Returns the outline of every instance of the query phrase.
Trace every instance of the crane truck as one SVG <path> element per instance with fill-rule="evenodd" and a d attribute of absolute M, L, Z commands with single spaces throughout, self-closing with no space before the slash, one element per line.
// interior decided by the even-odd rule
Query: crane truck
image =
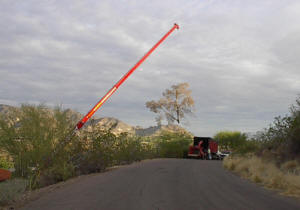
<path fill-rule="evenodd" d="M 218 150 L 218 142 L 214 140 L 210 137 L 197 137 L 195 136 L 193 140 L 193 145 L 191 145 L 189 146 L 188 157 L 189 158 L 210 159 L 208 160 L 214 159 L 221 160 L 222 158 L 222 156 Z"/>

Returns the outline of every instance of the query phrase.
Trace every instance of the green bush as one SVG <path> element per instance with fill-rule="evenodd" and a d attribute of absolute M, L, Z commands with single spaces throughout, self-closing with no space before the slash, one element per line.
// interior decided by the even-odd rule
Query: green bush
<path fill-rule="evenodd" d="M 22 105 L 19 112 L 18 112 L 13 116 L 9 116 L 9 119 L 2 116 L 0 120 L 0 147 L 12 157 L 16 171 L 15 172 L 16 176 L 27 178 L 30 180 L 30 187 L 37 187 L 40 176 L 44 171 L 50 167 L 59 168 L 64 167 L 59 165 L 64 164 L 69 153 L 69 150 L 65 150 L 57 153 L 53 156 L 55 149 L 59 144 L 61 140 L 65 139 L 72 127 L 72 119 L 66 115 L 68 115 L 68 111 L 62 111 L 59 107 L 52 110 L 42 105 L 37 106 L 31 105 Z M 65 161 L 61 161 L 63 158 Z"/>
<path fill-rule="evenodd" d="M 28 183 L 26 180 L 22 179 L 11 179 L 0 183 L 0 205 L 7 205 L 19 199 L 20 197 L 26 190 Z"/>
<path fill-rule="evenodd" d="M 119 137 L 117 138 L 116 145 L 117 151 L 116 149 L 115 159 L 120 163 L 130 163 L 134 161 L 139 161 L 143 159 L 143 148 L 141 142 L 141 138 L 133 136 L 128 136 L 128 134 L 124 133 L 126 134 L 123 134 Z"/>
<path fill-rule="evenodd" d="M 235 132 L 225 131 L 217 133 L 214 137 L 214 139 L 218 140 L 220 147 L 224 149 L 234 150 L 235 152 L 240 154 L 253 153 L 253 152 L 260 156 L 264 156 L 268 159 L 276 159 L 277 164 L 280 164 L 285 161 L 297 158 L 300 160 L 300 97 L 296 100 L 296 104 L 290 107 L 290 113 L 284 117 L 279 116 L 275 118 L 272 124 L 267 128 L 262 131 L 256 133 L 256 135 L 248 140 L 246 135 L 239 132 Z"/>
<path fill-rule="evenodd" d="M 91 132 L 87 131 L 82 131 L 83 135 L 81 137 L 81 144 L 79 144 L 75 150 L 75 155 L 72 160 L 74 166 L 77 174 L 86 174 L 90 173 L 99 172 L 103 170 L 107 167 L 114 165 L 115 152 L 116 152 L 114 148 L 116 143 L 117 136 L 109 131 L 99 130 L 93 129 Z"/>
<path fill-rule="evenodd" d="M 143 139 L 135 136 L 131 136 L 125 133 L 117 136 L 109 131 L 103 131 L 92 127 L 92 131 L 84 130 L 71 138 L 67 144 L 60 143 L 67 138 L 73 127 L 74 121 L 67 111 L 61 110 L 60 108 L 50 109 L 42 105 L 37 106 L 31 105 L 23 105 L 15 115 L 5 116 L 1 116 L 0 123 L 0 147 L 12 157 L 16 171 L 15 176 L 25 178 L 29 180 L 29 188 L 35 188 L 51 184 L 65 180 L 76 175 L 101 171 L 110 166 L 138 161 L 153 155 L 152 147 L 146 147 L 143 143 Z"/>
<path fill-rule="evenodd" d="M 0 157 L 0 168 L 5 169 L 9 169 L 14 167 L 13 163 L 5 158 L 4 157 Z"/>
<path fill-rule="evenodd" d="M 54 164 L 53 166 L 42 171 L 42 175 L 41 173 L 39 176 L 38 182 L 40 188 L 41 187 L 57 183 L 58 182 L 65 181 L 75 176 L 75 169 L 73 165 L 72 164 L 65 161 L 60 164 Z"/>
<path fill-rule="evenodd" d="M 122 164 L 127 164 L 135 161 L 139 161 L 143 159 L 153 157 L 153 147 L 149 147 L 149 145 L 145 143 L 143 138 L 130 135 L 127 133 L 123 133 L 117 136 L 112 133 L 108 130 L 102 130 L 91 128 L 91 131 L 83 131 L 83 135 L 81 137 L 81 141 L 90 142 L 85 144 L 86 146 L 79 145 L 77 149 L 75 149 L 76 156 L 71 160 L 74 166 L 77 174 L 85 174 L 90 173 L 97 172 L 101 171 L 110 166 Z"/>
<path fill-rule="evenodd" d="M 192 142 L 192 140 L 191 136 L 184 133 L 165 132 L 161 132 L 163 133 L 158 137 L 157 136 L 156 142 L 158 154 L 159 157 L 168 158 L 184 158 L 187 153 L 189 146 Z"/>
<path fill-rule="evenodd" d="M 247 144 L 247 136 L 244 134 L 238 131 L 220 131 L 222 132 L 218 132 L 214 137 L 214 139 L 218 141 L 220 148 L 220 149 L 229 150 L 236 150 L 243 145 Z"/>
<path fill-rule="evenodd" d="M 258 152 L 267 151 L 272 153 L 276 153 L 280 160 L 281 161 L 289 160 L 290 159 L 299 158 L 300 150 L 300 97 L 296 100 L 296 104 L 291 106 L 289 114 L 284 117 L 279 116 L 275 118 L 272 124 L 266 129 L 256 135 L 255 140 L 261 142 L 261 146 Z"/>
<path fill-rule="evenodd" d="M 300 154 L 300 96 L 296 101 L 296 105 L 291 106 L 290 110 L 291 116 L 291 120 L 289 133 L 288 140 L 288 146 L 290 153 L 291 151 L 292 156 L 296 156 Z"/>
<path fill-rule="evenodd" d="M 260 142 L 257 141 L 253 139 L 252 140 L 248 140 L 246 141 L 238 147 L 237 146 L 237 150 L 235 152 L 239 154 L 243 154 L 252 153 L 256 152 L 260 147 Z"/>
<path fill-rule="evenodd" d="M 77 122 L 68 111 L 55 108 L 54 110 L 42 105 L 37 106 L 31 105 L 22 105 L 19 111 L 14 112 L 14 114 L 8 116 L 0 115 L 0 148 L 12 158 L 15 170 L 14 176 L 27 179 L 29 188 L 32 189 L 56 183 L 60 181 L 64 181 L 72 177 L 77 175 L 103 171 L 105 168 L 120 164 L 125 164 L 149 158 L 162 157 L 167 157 L 182 158 L 187 153 L 189 144 L 192 142 L 191 136 L 183 133 L 163 132 L 159 137 L 139 137 L 124 133 L 120 135 L 115 135 L 109 130 L 100 130 L 91 123 L 91 129 L 84 129 L 71 137 L 68 142 L 64 142 L 72 130 L 75 123 Z M 9 168 L 8 162 L 1 160 L 0 165 L 5 168 Z"/>

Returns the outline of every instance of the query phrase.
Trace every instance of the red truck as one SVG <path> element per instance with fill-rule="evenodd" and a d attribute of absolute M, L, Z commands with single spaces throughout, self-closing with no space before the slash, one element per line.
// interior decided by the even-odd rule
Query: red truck
<path fill-rule="evenodd" d="M 195 135 L 193 143 L 194 144 L 189 147 L 188 156 L 190 158 L 192 157 L 204 159 L 222 159 L 218 152 L 218 144 L 216 141 L 209 137 L 196 137 Z"/>

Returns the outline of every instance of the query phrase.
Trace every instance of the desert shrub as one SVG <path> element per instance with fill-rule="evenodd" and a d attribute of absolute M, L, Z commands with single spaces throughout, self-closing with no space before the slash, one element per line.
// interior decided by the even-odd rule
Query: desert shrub
<path fill-rule="evenodd" d="M 142 159 L 141 154 L 141 146 L 140 142 L 137 137 L 130 137 L 126 135 L 128 134 L 124 134 L 119 137 L 119 138 L 115 139 L 117 140 L 116 144 L 117 148 L 117 152 L 115 154 L 115 160 L 120 163 L 129 163 L 134 161 L 138 161 Z"/>
<path fill-rule="evenodd" d="M 300 98 L 298 98 L 295 105 L 290 106 L 290 113 L 284 117 L 279 116 L 275 118 L 272 124 L 267 128 L 257 134 L 255 138 L 256 140 L 261 142 L 260 151 L 268 150 L 271 152 L 276 152 L 279 157 L 280 155 L 280 161 L 282 162 L 296 158 L 300 160 L 300 102 Z"/>
<path fill-rule="evenodd" d="M 20 177 L 29 178 L 31 187 L 37 187 L 40 174 L 44 174 L 42 172 L 50 167 L 57 168 L 61 168 L 66 161 L 60 161 L 69 155 L 69 149 L 59 152 L 61 153 L 53 153 L 62 139 L 65 139 L 69 132 L 73 123 L 71 118 L 67 116 L 68 112 L 60 109 L 59 107 L 52 110 L 42 105 L 37 106 L 31 105 L 22 105 L 19 112 L 14 116 L 10 116 L 10 119 L 6 119 L 2 116 L 0 120 L 0 147 L 12 157 L 15 169 L 15 175 Z"/>
<path fill-rule="evenodd" d="M 290 110 L 291 116 L 291 120 L 292 118 L 290 125 L 289 142 L 288 141 L 289 146 L 289 150 L 294 154 L 300 154 L 300 97 L 296 100 L 296 104 L 291 106 Z"/>
<path fill-rule="evenodd" d="M 235 153 L 244 154 L 251 153 L 255 153 L 259 156 L 270 157 L 269 159 L 276 158 L 276 164 L 280 164 L 289 160 L 297 159 L 300 160 L 300 98 L 297 98 L 295 105 L 290 106 L 290 113 L 283 117 L 279 116 L 274 118 L 274 120 L 270 126 L 261 131 L 257 132 L 251 139 L 248 139 L 246 135 L 239 132 L 230 132 L 226 131 L 217 133 L 214 137 L 218 141 L 221 148 L 234 150 Z"/>
<path fill-rule="evenodd" d="M 228 169 L 240 175 L 245 178 L 252 180 L 253 182 L 260 183 L 270 188 L 282 190 L 283 194 L 292 195 L 300 197 L 300 175 L 294 171 L 299 168 L 299 163 L 296 161 L 289 161 L 285 163 L 278 167 L 274 161 L 267 161 L 260 157 L 253 155 L 244 156 L 238 155 L 234 155 L 225 158 L 223 162 L 223 166 Z"/>
<path fill-rule="evenodd" d="M 236 148 L 235 153 L 240 154 L 244 154 L 253 153 L 257 151 L 260 147 L 260 142 L 254 139 L 249 139 L 247 140 L 237 147 Z"/>
<path fill-rule="evenodd" d="M 113 135 L 115 134 L 109 133 L 111 134 L 105 134 L 112 136 L 113 141 L 109 141 L 111 142 L 108 151 L 106 147 L 109 145 L 107 139 L 101 137 L 97 139 L 96 139 L 95 143 L 99 142 L 100 139 L 102 143 L 102 153 L 106 153 L 105 158 L 106 156 L 106 160 L 109 160 L 113 165 L 118 164 L 130 163 L 134 161 L 139 161 L 148 157 L 148 156 L 151 152 L 152 147 L 148 147 L 143 144 L 143 138 L 131 135 L 127 133 L 123 133 L 118 136 Z M 109 151 L 109 153 L 106 152 Z"/>
<path fill-rule="evenodd" d="M 105 161 L 101 153 L 100 152 L 94 153 L 87 153 L 89 152 L 82 154 L 80 158 L 80 161 L 77 161 L 78 164 L 76 165 L 75 170 L 76 175 L 94 173 L 103 171 L 106 167 L 110 165 L 110 161 Z"/>
<path fill-rule="evenodd" d="M 118 136 L 114 135 L 110 130 L 105 131 L 97 129 L 93 126 L 91 131 L 85 129 L 75 135 L 69 136 L 76 121 L 68 111 L 60 108 L 51 109 L 45 106 L 23 105 L 15 115 L 5 116 L 1 116 L 0 123 L 0 145 L 1 149 L 8 153 L 13 160 L 15 169 L 15 176 L 25 178 L 29 180 L 29 188 L 34 188 L 47 185 L 66 180 L 76 175 L 102 171 L 107 167 L 118 164 L 129 163 L 143 159 L 149 156 L 152 152 L 148 151 L 152 147 L 148 147 L 142 144 L 143 139 L 123 133 Z M 67 142 L 63 141 L 70 137 Z"/>
<path fill-rule="evenodd" d="M 74 150 L 76 154 L 72 159 L 72 162 L 75 168 L 77 174 L 84 174 L 102 171 L 106 168 L 114 165 L 131 163 L 131 162 L 153 157 L 153 147 L 146 143 L 143 138 L 135 136 L 130 135 L 127 133 L 123 133 L 119 135 L 115 135 L 109 130 L 102 130 L 91 128 L 91 131 L 83 131 L 83 135 L 81 137 L 81 141 L 87 142 L 89 143 L 84 144 L 89 146 L 80 146 Z"/>
<path fill-rule="evenodd" d="M 289 136 L 287 140 L 287 148 L 289 152 L 291 158 L 296 158 L 300 160 L 300 123 L 292 126 L 294 127 L 292 128 Z M 300 116 L 299 119 L 300 121 Z"/>
<path fill-rule="evenodd" d="M 14 164 L 13 166 L 13 162 L 9 161 L 7 158 L 1 157 L 0 158 L 0 168 L 4 169 L 8 169 L 13 168 Z"/>
<path fill-rule="evenodd" d="M 188 150 L 188 146 L 192 141 L 191 137 L 186 134 L 165 132 L 158 137 L 138 137 L 124 133 L 120 135 L 115 135 L 109 130 L 100 130 L 92 125 L 92 129 L 84 129 L 70 137 L 70 131 L 72 131 L 77 120 L 66 110 L 59 108 L 51 109 L 43 105 L 22 105 L 19 111 L 15 112 L 8 116 L 1 115 L 0 122 L 0 148 L 12 158 L 15 170 L 14 176 L 27 179 L 29 188 L 33 189 L 66 180 L 76 175 L 92 173 L 101 171 L 108 167 L 119 164 L 125 164 L 148 158 L 161 157 L 183 157 Z M 4 167 L 8 168 L 7 162 L 0 162 Z M 67 142 L 63 141 L 69 137 Z"/>
<path fill-rule="evenodd" d="M 142 141 L 141 143 L 142 151 L 142 159 L 152 159 L 157 157 L 157 149 L 154 143 Z"/>
<path fill-rule="evenodd" d="M 63 161 L 63 162 L 59 164 L 55 164 L 52 166 L 42 171 L 38 178 L 38 186 L 41 187 L 57 183 L 58 182 L 65 181 L 75 176 L 75 170 L 74 166 L 70 163 L 66 161 Z"/>
<path fill-rule="evenodd" d="M 293 195 L 300 197 L 300 163 L 299 165 L 300 157 L 300 98 L 298 98 L 295 105 L 292 105 L 290 109 L 290 113 L 284 117 L 276 117 L 271 125 L 262 131 L 257 133 L 252 139 L 247 141 L 247 143 L 237 148 L 236 154 L 244 154 L 242 155 L 235 155 L 225 158 L 223 163 L 224 167 L 239 174 L 244 177 L 249 179 L 257 183 L 260 183 L 270 188 L 283 190 L 284 194 Z M 249 152 L 253 154 L 252 156 L 249 156 Z"/>
<path fill-rule="evenodd" d="M 213 138 L 218 141 L 220 148 L 226 150 L 237 150 L 242 146 L 247 144 L 247 138 L 246 134 L 244 134 L 238 131 L 220 131 L 222 132 L 218 132 Z"/>
<path fill-rule="evenodd" d="M 0 205 L 6 205 L 11 203 L 19 199 L 20 197 L 25 191 L 27 187 L 28 183 L 26 180 L 22 179 L 11 179 L 0 183 Z"/>
<path fill-rule="evenodd" d="M 156 138 L 157 155 L 160 157 L 165 158 L 184 158 L 187 153 L 189 146 L 192 142 L 192 137 L 189 135 L 185 133 L 178 132 L 166 132 L 166 131 L 161 133 L 161 135 Z"/>
<path fill-rule="evenodd" d="M 73 156 L 72 161 L 75 167 L 77 174 L 86 174 L 90 173 L 99 172 L 103 170 L 108 166 L 112 166 L 114 161 L 116 149 L 116 142 L 117 136 L 112 133 L 108 130 L 98 130 L 94 129 L 91 131 L 84 131 L 80 141 L 85 143 L 78 145 L 75 151 L 76 156 Z"/>

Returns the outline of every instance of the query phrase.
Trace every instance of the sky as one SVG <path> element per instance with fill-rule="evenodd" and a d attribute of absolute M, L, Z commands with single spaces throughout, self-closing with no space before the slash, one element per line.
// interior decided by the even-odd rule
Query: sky
<path fill-rule="evenodd" d="M 222 130 L 249 132 L 256 132 L 268 126 L 276 116 L 287 114 L 289 106 L 294 102 L 300 92 L 300 0 L 166 0 L 162 1 L 154 0 L 88 0 L 82 1 L 0 0 L 0 104 L 17 106 L 23 103 L 37 104 L 44 103 L 50 106 L 61 105 L 65 108 L 71 108 L 85 115 L 111 87 L 177 22 L 181 28 L 173 32 L 99 110 L 96 114 L 99 117 L 115 117 L 130 125 L 146 127 L 155 125 L 155 115 L 146 108 L 145 103 L 150 100 L 158 100 L 164 90 L 175 84 L 185 82 L 189 83 L 195 103 L 194 115 L 188 117 L 183 126 L 197 136 L 211 136 Z"/>

